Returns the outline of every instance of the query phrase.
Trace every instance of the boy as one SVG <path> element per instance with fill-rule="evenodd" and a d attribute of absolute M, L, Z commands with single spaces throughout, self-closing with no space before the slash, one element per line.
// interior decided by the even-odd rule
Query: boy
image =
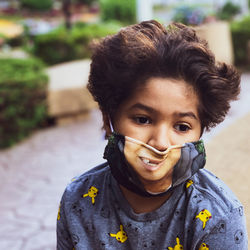
<path fill-rule="evenodd" d="M 99 105 L 103 115 L 104 128 L 109 139 L 104 155 L 107 162 L 91 170 L 79 177 L 68 186 L 63 196 L 58 215 L 57 234 L 58 238 L 57 249 L 235 249 L 247 249 L 247 237 L 245 219 L 242 206 L 226 185 L 212 174 L 204 169 L 205 161 L 205 152 L 201 138 L 204 129 L 208 130 L 223 120 L 229 109 L 229 102 L 237 98 L 240 90 L 240 78 L 234 68 L 225 64 L 216 63 L 213 54 L 209 50 L 206 43 L 198 38 L 193 30 L 181 24 L 173 24 L 166 28 L 154 20 L 123 28 L 117 35 L 107 37 L 96 44 L 92 59 L 88 88 Z"/>

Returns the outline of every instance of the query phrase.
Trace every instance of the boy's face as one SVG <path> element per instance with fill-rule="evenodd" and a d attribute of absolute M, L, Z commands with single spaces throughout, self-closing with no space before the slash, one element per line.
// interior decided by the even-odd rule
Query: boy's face
<path fill-rule="evenodd" d="M 114 129 L 117 133 L 137 139 L 161 151 L 166 150 L 169 146 L 182 144 L 199 140 L 201 133 L 201 125 L 198 114 L 198 108 L 199 102 L 198 97 L 190 85 L 181 80 L 177 80 L 166 78 L 150 78 L 145 84 L 138 87 L 127 101 L 120 105 L 119 109 L 113 118 L 113 123 Z M 135 160 L 135 164 L 131 164 L 145 186 L 151 185 L 155 182 L 169 182 L 171 185 L 172 175 L 172 170 L 159 163 L 159 167 L 146 166 L 144 160 L 139 158 Z"/>

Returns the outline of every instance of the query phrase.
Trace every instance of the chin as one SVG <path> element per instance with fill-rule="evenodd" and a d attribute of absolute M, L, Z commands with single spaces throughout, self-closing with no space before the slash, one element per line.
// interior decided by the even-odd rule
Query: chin
<path fill-rule="evenodd" d="M 139 178 L 144 186 L 145 189 L 151 192 L 157 193 L 166 191 L 166 190 L 172 183 L 172 171 L 169 173 L 161 174 L 149 175 L 151 176 L 140 174 L 138 172 Z"/>

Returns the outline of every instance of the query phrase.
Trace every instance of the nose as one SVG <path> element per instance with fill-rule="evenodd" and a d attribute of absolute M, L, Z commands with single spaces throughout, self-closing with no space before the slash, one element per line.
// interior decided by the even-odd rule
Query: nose
<path fill-rule="evenodd" d="M 165 126 L 157 126 L 159 127 L 155 128 L 150 137 L 148 144 L 153 147 L 160 151 L 164 151 L 170 147 L 171 145 L 170 130 Z"/>

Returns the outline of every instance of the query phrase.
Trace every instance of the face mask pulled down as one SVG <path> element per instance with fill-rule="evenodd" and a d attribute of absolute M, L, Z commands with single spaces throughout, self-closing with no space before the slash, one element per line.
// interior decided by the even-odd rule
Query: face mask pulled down
<path fill-rule="evenodd" d="M 164 151 L 160 151 L 149 145 L 135 139 L 113 132 L 108 141 L 104 154 L 104 158 L 108 161 L 112 174 L 118 183 L 133 192 L 145 197 L 162 196 L 173 190 L 177 186 L 183 183 L 193 176 L 199 169 L 204 167 L 205 163 L 205 151 L 202 139 L 196 142 L 188 143 L 181 145 L 175 145 L 170 147 Z M 150 182 L 146 180 L 150 178 Z"/>

